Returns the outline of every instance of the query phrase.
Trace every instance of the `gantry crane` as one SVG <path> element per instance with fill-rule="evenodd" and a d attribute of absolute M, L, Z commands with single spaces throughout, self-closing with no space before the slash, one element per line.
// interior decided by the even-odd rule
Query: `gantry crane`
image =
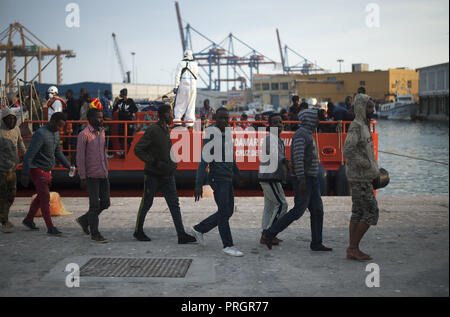
<path fill-rule="evenodd" d="M 213 90 L 221 90 L 221 82 L 227 82 L 227 89 L 229 82 L 240 83 L 240 89 L 247 89 L 247 80 L 252 84 L 254 72 L 259 73 L 259 66 L 266 64 L 277 65 L 276 62 L 268 58 L 246 43 L 231 33 L 222 41 L 218 43 L 210 39 L 192 27 L 189 23 L 183 28 L 178 2 L 175 2 L 175 7 L 183 52 L 188 48 L 192 50 L 192 32 L 199 36 L 210 43 L 207 47 L 199 51 L 193 53 L 203 74 L 199 73 L 199 77 L 208 89 Z M 235 41 L 248 52 L 239 56 L 235 52 Z M 226 69 L 226 76 L 220 73 L 224 66 Z M 204 73 L 207 77 L 206 80 L 203 78 Z"/>
<path fill-rule="evenodd" d="M 324 69 L 295 51 L 286 45 L 284 47 L 284 54 L 278 29 L 276 29 L 277 38 L 280 54 L 283 69 L 283 73 L 289 74 L 290 73 L 300 73 L 306 75 L 313 73 L 325 73 L 330 71 Z M 302 59 L 299 63 L 289 67 L 288 55 L 288 51 L 292 53 Z"/>
<path fill-rule="evenodd" d="M 112 33 L 113 40 L 115 53 L 118 60 L 119 65 L 120 69 L 122 75 L 123 83 L 130 83 L 130 71 L 125 72 L 125 69 L 120 52 L 115 33 Z"/>
<path fill-rule="evenodd" d="M 57 49 L 52 49 L 24 26 L 17 22 L 12 24 L 6 29 L 0 32 L 0 61 L 6 58 L 5 65 L 5 89 L 8 94 L 13 91 L 19 75 L 24 71 L 23 76 L 23 81 L 27 83 L 28 77 L 27 65 L 35 58 L 37 58 L 38 64 L 38 73 L 29 81 L 31 82 L 38 78 L 40 84 L 42 81 L 42 72 L 52 61 L 56 59 L 56 84 L 62 84 L 62 62 L 61 57 L 74 58 L 76 54 L 71 50 L 62 50 L 58 44 Z M 18 71 L 15 70 L 15 57 L 25 57 L 24 66 Z M 42 68 L 42 60 L 44 56 L 53 56 L 46 65 Z M 20 45 L 13 42 L 15 34 L 19 34 L 21 41 Z"/>

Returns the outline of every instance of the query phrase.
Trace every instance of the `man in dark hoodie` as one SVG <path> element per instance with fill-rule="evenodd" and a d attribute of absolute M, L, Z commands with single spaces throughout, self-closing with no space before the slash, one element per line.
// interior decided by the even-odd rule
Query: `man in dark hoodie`
<path fill-rule="evenodd" d="M 223 107 L 216 110 L 216 122 L 215 126 L 211 126 L 206 129 L 201 158 L 197 171 L 195 189 L 195 201 L 198 201 L 202 196 L 203 192 L 202 188 L 206 175 L 206 168 L 209 164 L 210 172 L 208 175 L 209 182 L 214 192 L 214 198 L 218 208 L 218 211 L 195 226 L 190 229 L 192 233 L 200 244 L 204 244 L 203 235 L 217 226 L 222 240 L 224 253 L 231 256 L 241 256 L 245 255 L 234 247 L 232 236 L 229 224 L 229 219 L 232 215 L 234 210 L 234 192 L 232 180 L 234 174 L 239 175 L 239 171 L 234 158 L 234 151 L 231 132 L 229 127 L 229 113 L 227 109 Z"/>
<path fill-rule="evenodd" d="M 263 238 L 266 245 L 271 249 L 275 237 L 289 226 L 293 222 L 301 217 L 308 207 L 311 215 L 311 228 L 312 240 L 310 245 L 311 251 L 330 251 L 333 249 L 325 247 L 322 243 L 323 214 L 323 205 L 320 190 L 320 185 L 318 177 L 318 158 L 317 149 L 312 134 L 317 127 L 319 122 L 318 115 L 318 109 L 312 108 L 304 110 L 299 113 L 299 119 L 301 123 L 292 140 L 291 156 L 294 172 L 293 186 L 295 198 L 294 199 L 294 207 L 286 214 L 277 221 L 268 229 L 263 231 Z"/>
<path fill-rule="evenodd" d="M 181 244 L 196 242 L 195 238 L 185 232 L 177 194 L 174 173 L 177 167 L 177 163 L 171 160 L 172 143 L 168 126 L 173 123 L 173 111 L 169 105 L 163 104 L 158 109 L 159 121 L 149 126 L 145 133 L 139 140 L 135 146 L 134 152 L 137 157 L 145 163 L 144 190 L 144 194 L 138 212 L 134 236 L 138 241 L 152 241 L 144 232 L 143 228 L 146 215 L 152 206 L 154 197 L 159 190 L 161 190 L 168 205 L 175 227 L 178 237 L 178 243 Z"/>
<path fill-rule="evenodd" d="M 13 232 L 13 225 L 8 218 L 10 208 L 14 201 L 16 194 L 16 167 L 19 162 L 18 149 L 23 157 L 25 153 L 25 147 L 22 139 L 20 130 L 17 125 L 17 118 L 14 112 L 8 108 L 6 108 L 1 112 L 0 133 L 0 216 L 0 230 L 5 233 L 9 233 Z"/>
<path fill-rule="evenodd" d="M 372 182 L 379 174 L 379 169 L 376 161 L 373 142 L 369 127 L 371 114 L 373 114 L 375 105 L 368 95 L 362 94 L 357 94 L 354 102 L 355 120 L 351 123 L 344 146 L 344 154 L 346 158 L 346 173 L 352 192 L 352 215 L 350 221 L 349 231 L 350 241 L 347 251 L 347 258 L 358 260 L 372 260 L 371 256 L 362 252 L 359 248 L 359 243 L 369 227 L 377 224 L 379 213 Z"/>

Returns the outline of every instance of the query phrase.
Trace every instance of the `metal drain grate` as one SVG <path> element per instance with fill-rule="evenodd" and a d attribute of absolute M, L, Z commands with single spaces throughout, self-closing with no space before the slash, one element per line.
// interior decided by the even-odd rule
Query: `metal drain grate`
<path fill-rule="evenodd" d="M 146 258 L 93 258 L 80 268 L 80 276 L 101 277 L 159 277 L 184 278 L 192 262 L 192 259 L 174 259 L 158 258 L 154 259 Z"/>

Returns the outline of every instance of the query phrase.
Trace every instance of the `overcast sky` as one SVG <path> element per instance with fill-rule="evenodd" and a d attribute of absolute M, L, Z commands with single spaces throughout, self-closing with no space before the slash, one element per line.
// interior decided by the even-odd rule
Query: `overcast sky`
<path fill-rule="evenodd" d="M 271 59 L 281 62 L 275 30 L 279 29 L 282 42 L 324 68 L 334 72 L 339 71 L 338 59 L 343 58 L 342 71 L 351 71 L 351 63 L 368 63 L 371 70 L 401 67 L 416 68 L 449 61 L 449 4 L 447 0 L 409 0 L 363 1 L 318 0 L 314 1 L 288 0 L 179 0 L 183 24 L 189 23 L 196 29 L 212 40 L 218 42 L 222 41 L 230 32 Z M 131 52 L 135 52 L 136 77 L 139 83 L 174 84 L 174 71 L 182 52 L 174 4 L 173 0 L 137 0 L 119 1 L 113 0 L 77 1 L 55 0 L 0 0 L 0 31 L 6 29 L 10 23 L 18 22 L 24 25 L 48 45 L 54 49 L 59 43 L 63 49 L 73 49 L 78 57 L 74 59 L 63 59 L 63 84 L 84 81 L 121 82 L 121 76 L 117 60 L 113 49 L 112 32 L 116 33 L 122 56 L 127 69 L 132 70 Z M 66 27 L 66 6 L 70 3 L 77 3 L 80 9 L 80 27 Z M 56 82 L 55 62 L 43 72 L 43 82 Z M 193 52 L 203 50 L 209 44 L 193 35 Z M 244 55 L 249 51 L 235 42 L 235 53 Z M 262 67 L 260 72 L 269 73 L 278 72 L 271 66 Z M 379 9 L 379 27 L 369 27 L 366 20 L 377 26 L 376 8 Z M 4 59 L 0 63 L 0 79 L 4 80 Z M 17 58 L 15 64 L 19 70 L 23 65 L 23 58 Z M 290 64 L 297 64 L 300 60 L 290 55 Z"/>

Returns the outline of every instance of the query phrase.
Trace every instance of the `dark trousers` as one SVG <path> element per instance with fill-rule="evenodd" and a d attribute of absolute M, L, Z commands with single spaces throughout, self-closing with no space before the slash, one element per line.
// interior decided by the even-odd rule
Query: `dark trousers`
<path fill-rule="evenodd" d="M 185 232 L 182 220 L 178 196 L 176 190 L 175 176 L 168 177 L 152 175 L 145 175 L 144 180 L 144 192 L 138 212 L 135 232 L 143 232 L 143 228 L 146 215 L 152 206 L 154 198 L 158 191 L 161 191 L 169 208 L 173 221 L 178 237 L 182 237 Z"/>
<path fill-rule="evenodd" d="M 119 126 L 119 134 L 121 137 L 119 139 L 121 151 L 128 153 L 129 150 L 132 142 L 133 141 L 134 129 L 134 128 L 133 124 L 127 124 L 127 136 L 128 137 L 124 138 L 125 134 L 125 124 L 123 123 L 122 122 Z M 125 150 L 125 139 L 127 139 L 127 147 Z"/>
<path fill-rule="evenodd" d="M 89 196 L 89 209 L 87 213 L 81 217 L 84 221 L 87 220 L 90 228 L 91 235 L 99 235 L 99 216 L 103 210 L 109 208 L 110 204 L 110 186 L 108 178 L 87 178 L 87 189 Z"/>
<path fill-rule="evenodd" d="M 112 135 L 112 124 L 107 124 L 107 122 L 106 120 L 104 125 L 105 127 L 105 132 L 107 147 L 106 145 L 108 152 L 106 153 L 111 154 L 113 154 L 110 152 L 109 151 L 113 150 L 113 146 L 111 137 Z"/>
<path fill-rule="evenodd" d="M 219 230 L 219 233 L 223 243 L 224 248 L 233 246 L 232 236 L 229 224 L 229 219 L 232 215 L 234 211 L 234 191 L 232 181 L 217 181 L 211 180 L 210 184 L 214 192 L 214 198 L 218 207 L 218 211 L 204 220 L 194 227 L 195 230 L 201 233 L 206 233 L 208 232 L 217 226 Z"/>
<path fill-rule="evenodd" d="M 76 151 L 70 153 L 71 163 L 72 164 L 76 164 L 76 155 L 77 141 L 77 137 L 80 131 L 81 127 L 81 125 L 77 123 L 74 123 L 72 126 L 72 136 L 70 139 L 71 149 Z"/>
<path fill-rule="evenodd" d="M 8 217 L 10 209 L 15 199 L 16 193 L 16 184 L 17 184 L 15 168 L 6 172 L 0 171 L 0 223 L 5 223 L 9 221 Z"/>
<path fill-rule="evenodd" d="M 311 248 L 322 244 L 323 213 L 323 205 L 320 192 L 320 183 L 317 177 L 311 177 L 307 176 L 306 181 L 306 193 L 304 196 L 300 195 L 299 186 L 298 182 L 294 179 L 293 183 L 294 195 L 295 195 L 294 202 L 294 207 L 286 214 L 273 224 L 267 231 L 268 237 L 274 237 L 279 233 L 286 229 L 291 223 L 299 219 L 304 213 L 307 207 L 310 210 L 311 232 L 312 239 L 311 244 Z"/>

